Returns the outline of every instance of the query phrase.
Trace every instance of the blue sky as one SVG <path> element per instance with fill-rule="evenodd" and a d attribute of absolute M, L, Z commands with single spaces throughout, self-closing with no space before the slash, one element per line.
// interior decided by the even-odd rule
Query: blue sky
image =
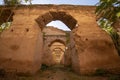
<path fill-rule="evenodd" d="M 100 1 L 98 0 L 32 0 L 32 3 L 37 4 L 67 4 L 80 5 L 94 5 L 98 2 Z"/>
<path fill-rule="evenodd" d="M 35 4 L 66 4 L 79 5 L 94 5 L 98 2 L 100 1 L 98 0 L 32 0 L 32 3 Z M 3 2 L 3 0 L 0 0 L 0 4 L 4 3 Z"/>
<path fill-rule="evenodd" d="M 98 2 L 100 1 L 98 0 L 32 0 L 32 4 L 57 4 L 55 5 L 64 4 L 77 5 L 94 5 Z M 65 24 L 60 21 L 52 21 L 48 24 L 46 25 L 48 26 L 52 26 L 56 27 L 60 29 L 66 30 L 70 30 L 69 29 Z M 0 4 L 4 3 L 3 2 L 3 0 L 0 0 Z"/>

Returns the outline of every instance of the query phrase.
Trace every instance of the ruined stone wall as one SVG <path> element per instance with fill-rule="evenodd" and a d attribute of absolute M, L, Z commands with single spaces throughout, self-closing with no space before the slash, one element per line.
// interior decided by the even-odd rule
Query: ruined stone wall
<path fill-rule="evenodd" d="M 93 72 L 97 69 L 102 68 L 107 69 L 110 71 L 120 71 L 120 58 L 109 35 L 106 32 L 99 28 L 96 22 L 96 18 L 94 13 L 95 9 L 95 7 L 89 6 L 81 6 L 61 5 L 34 5 L 32 6 L 20 6 L 15 10 L 14 11 L 13 21 L 11 26 L 9 30 L 4 31 L 1 35 L 0 40 L 0 68 L 7 69 L 5 70 L 10 69 L 15 70 L 19 72 L 30 72 L 32 73 L 38 70 L 40 66 L 43 52 L 43 42 L 41 36 L 42 38 L 42 30 L 45 25 L 51 21 L 57 19 L 62 21 L 72 30 L 76 29 L 75 30 L 74 35 L 75 47 L 77 51 L 78 52 L 73 55 L 77 55 L 73 60 L 73 68 L 76 72 L 84 74 Z M 30 30 L 28 32 L 27 28 L 28 29 Z M 10 66 L 7 65 L 12 65 Z"/>
<path fill-rule="evenodd" d="M 13 71 L 22 72 L 29 72 L 34 73 L 38 67 L 38 64 L 40 68 L 41 56 L 40 56 L 42 53 L 41 54 L 42 50 L 42 46 L 40 45 L 44 44 L 42 42 L 41 34 L 42 35 L 41 31 L 39 27 L 35 27 L 38 25 L 33 24 L 35 25 L 28 25 L 30 26 L 22 25 L 22 26 L 19 24 L 14 24 L 14 21 L 12 25 L 10 28 L 10 29 L 4 31 L 0 36 L 0 46 L 1 44 L 0 49 L 0 68 L 10 71 L 8 70 L 16 69 Z M 37 65 L 34 65 L 35 64 Z"/>

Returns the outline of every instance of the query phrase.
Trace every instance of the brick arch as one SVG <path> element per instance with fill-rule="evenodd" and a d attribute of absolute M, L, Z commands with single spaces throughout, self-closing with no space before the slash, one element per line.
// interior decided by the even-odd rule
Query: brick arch
<path fill-rule="evenodd" d="M 43 29 L 43 25 L 44 26 L 50 22 L 56 20 L 60 20 L 61 21 L 68 26 L 71 30 L 74 29 L 75 25 L 76 27 L 77 21 L 76 19 L 75 19 L 69 14 L 65 12 L 61 11 L 50 11 L 40 16 L 36 19 L 36 21 L 39 25 L 41 29 Z"/>

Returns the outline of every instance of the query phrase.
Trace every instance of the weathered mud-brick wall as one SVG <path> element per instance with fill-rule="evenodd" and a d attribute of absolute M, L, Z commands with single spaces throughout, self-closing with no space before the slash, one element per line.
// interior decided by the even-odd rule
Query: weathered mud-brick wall
<path fill-rule="evenodd" d="M 38 26 L 36 22 L 35 24 L 33 17 L 31 15 L 31 20 L 29 19 L 30 15 L 28 15 L 28 10 L 21 9 L 24 11 L 19 11 L 23 13 L 20 13 L 16 11 L 13 13 L 15 14 L 13 18 L 14 18 L 11 26 L 10 29 L 4 31 L 0 36 L 0 67 L 1 69 L 5 69 L 7 71 L 12 71 L 21 72 L 28 73 L 26 72 L 34 73 L 40 68 L 41 62 L 42 47 L 43 41 L 41 36 L 42 34 L 41 30 Z"/>
<path fill-rule="evenodd" d="M 110 71 L 120 71 L 120 58 L 109 35 L 104 31 L 99 28 L 96 22 L 96 18 L 94 13 L 95 7 L 87 6 L 80 6 L 60 5 L 57 6 L 53 5 L 34 5 L 29 7 L 27 6 L 20 6 L 15 10 L 14 11 L 13 21 L 10 29 L 5 31 L 1 34 L 0 41 L 0 68 L 7 70 L 12 69 L 10 70 L 15 70 L 19 72 L 29 72 L 33 73 L 37 71 L 40 68 L 43 50 L 42 30 L 44 26 L 48 23 L 53 20 L 60 20 L 64 22 L 71 30 L 75 30 L 73 37 L 74 35 L 75 46 L 77 53 L 73 53 L 71 54 L 77 55 L 72 64 L 73 64 L 73 68 L 76 72 L 84 74 L 93 72 L 97 69 L 102 68 L 107 69 Z"/>
<path fill-rule="evenodd" d="M 100 69 L 107 70 L 114 73 L 120 72 L 120 66 L 119 68 L 120 63 L 118 62 L 120 59 L 120 57 L 117 52 L 110 36 L 104 31 L 99 28 L 94 19 L 96 18 L 94 17 L 90 17 L 90 14 L 89 16 L 83 17 L 81 15 L 81 19 L 78 21 L 82 20 L 78 27 L 74 33 L 76 34 L 74 34 L 75 38 L 74 36 L 75 44 L 77 45 L 75 45 L 78 55 L 79 59 L 80 71 L 79 71 L 81 74 L 94 73 L 95 70 Z"/>

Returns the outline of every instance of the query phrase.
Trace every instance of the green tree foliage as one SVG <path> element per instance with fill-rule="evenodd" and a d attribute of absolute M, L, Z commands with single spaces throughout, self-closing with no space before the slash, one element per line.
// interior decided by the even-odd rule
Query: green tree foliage
<path fill-rule="evenodd" d="M 21 5 L 22 2 L 27 2 L 25 3 L 29 2 L 31 5 L 31 0 L 3 0 L 4 4 L 2 5 L 9 6 L 7 7 L 12 6 L 18 7 L 17 6 L 17 5 Z M 0 25 L 0 33 L 4 31 L 6 29 L 10 27 L 11 22 L 9 22 L 9 19 L 12 15 L 13 14 L 11 10 L 10 16 L 9 14 L 7 21 L 6 19 L 6 22 L 2 23 L 2 25 Z M 0 19 L 3 13 L 4 15 L 6 14 L 4 14 L 5 10 L 0 9 Z M 8 15 L 8 14 L 7 13 L 7 15 Z M 3 19 L 3 21 L 4 21 L 4 20 Z"/>
<path fill-rule="evenodd" d="M 7 5 L 13 5 L 20 4 L 22 2 L 19 0 L 4 0 L 4 4 Z"/>
<path fill-rule="evenodd" d="M 106 19 L 100 19 L 98 22 L 99 26 L 108 33 L 111 37 L 117 50 L 120 56 L 120 45 L 119 41 L 120 39 L 118 34 L 114 28 L 112 26 L 112 22 L 111 22 Z"/>
<path fill-rule="evenodd" d="M 98 21 L 99 26 L 108 33 L 111 37 L 117 50 L 118 50 L 119 56 L 120 54 L 120 41 L 119 43 L 120 39 L 118 34 L 115 29 L 114 31 L 114 29 L 113 26 L 114 28 L 114 24 L 119 23 L 118 21 L 120 18 L 120 0 L 100 0 L 98 4 L 97 5 L 96 11 L 95 11 L 97 15 Z"/>
<path fill-rule="evenodd" d="M 0 27 L 0 33 L 7 29 L 9 29 L 9 28 L 11 24 L 11 22 L 5 22 L 7 23 L 3 23 Z"/>
<path fill-rule="evenodd" d="M 100 0 L 98 4 L 97 3 L 96 13 L 98 18 L 101 18 L 101 16 L 104 20 L 104 18 L 107 19 L 112 22 L 116 22 L 116 20 L 120 18 L 120 0 Z"/>
<path fill-rule="evenodd" d="M 4 0 L 4 4 L 7 5 L 19 5 L 23 2 L 27 2 L 25 3 L 29 2 L 31 5 L 31 0 Z"/>

